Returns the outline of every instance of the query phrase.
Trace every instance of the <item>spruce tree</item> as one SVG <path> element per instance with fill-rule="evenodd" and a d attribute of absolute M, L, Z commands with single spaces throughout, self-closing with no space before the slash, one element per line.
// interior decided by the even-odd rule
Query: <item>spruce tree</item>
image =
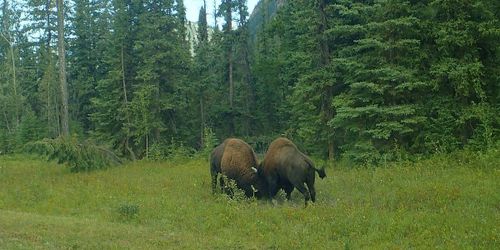
<path fill-rule="evenodd" d="M 207 21 L 206 2 L 201 8 L 199 12 L 198 25 L 198 32 L 197 37 L 198 43 L 196 46 L 195 52 L 194 65 L 193 69 L 195 73 L 195 80 L 197 87 L 195 96 L 197 96 L 199 100 L 199 140 L 200 148 L 204 148 L 205 144 L 204 139 L 204 135 L 206 127 L 206 101 L 207 87 L 209 83 L 210 71 L 210 66 L 208 63 L 208 42 L 208 30 Z"/>
<path fill-rule="evenodd" d="M 135 160 L 136 155 L 131 142 L 132 135 L 131 128 L 131 113 L 129 105 L 131 100 L 132 87 L 135 82 L 135 67 L 136 63 L 132 59 L 137 54 L 133 48 L 135 35 L 134 32 L 138 29 L 136 21 L 142 10 L 132 2 L 126 1 L 113 1 L 113 13 L 111 25 L 113 32 L 105 36 L 103 40 L 105 50 L 102 65 L 108 70 L 104 76 L 97 82 L 95 95 L 91 99 L 93 113 L 90 116 L 93 128 L 93 135 L 101 141 L 106 142 L 123 154 Z"/>
<path fill-rule="evenodd" d="M 101 1 L 77 0 L 75 3 L 75 15 L 71 23 L 74 36 L 71 40 L 69 49 L 71 53 L 69 59 L 71 63 L 69 68 L 71 80 L 72 112 L 72 117 L 81 123 L 85 130 L 90 130 L 92 125 L 89 116 L 92 111 L 90 99 L 96 95 L 95 90 L 98 81 L 103 79 L 108 70 L 105 63 L 106 48 L 111 45 L 105 39 L 110 38 L 107 34 L 110 30 L 111 15 L 110 10 L 110 3 L 106 0 Z"/>
<path fill-rule="evenodd" d="M 465 1 L 429 1 L 429 7 L 433 10 L 432 14 L 424 24 L 426 29 L 430 31 L 427 38 L 433 42 L 433 46 L 428 49 L 430 69 L 429 70 L 434 92 L 426 99 L 430 100 L 425 107 L 426 113 L 430 115 L 430 122 L 425 128 L 428 132 L 427 137 L 422 137 L 423 145 L 427 150 L 433 150 L 448 151 L 460 148 L 471 142 L 480 148 L 488 147 L 498 136 L 498 104 L 499 90 L 498 86 L 499 78 L 499 49 L 500 39 L 498 31 L 499 17 L 498 9 L 499 5 L 497 1 L 486 1 L 473 2 Z"/>
<path fill-rule="evenodd" d="M 181 88 L 186 82 L 186 78 L 189 67 L 189 50 L 186 41 L 183 14 L 179 12 L 179 5 L 172 2 L 151 0 L 145 2 L 145 11 L 139 15 L 139 28 L 138 37 L 135 42 L 139 63 L 137 67 L 137 90 L 150 86 L 154 91 L 152 109 L 149 111 L 152 112 L 155 126 L 152 133 L 152 142 L 161 143 L 161 133 L 164 132 L 167 137 L 175 138 L 179 132 L 177 128 L 179 126 L 178 122 L 183 122 L 179 115 L 186 103 L 186 99 Z"/>
<path fill-rule="evenodd" d="M 228 110 L 224 113 L 228 114 L 226 116 L 227 122 L 229 129 L 229 135 L 233 135 L 236 133 L 235 128 L 235 118 L 236 114 L 234 104 L 235 95 L 234 72 L 234 45 L 235 37 L 233 27 L 233 18 L 235 10 L 235 4 L 234 0 L 223 0 L 220 5 L 219 8 L 218 16 L 222 16 L 224 20 L 223 28 L 224 38 L 224 42 L 223 46 L 225 51 L 225 62 L 227 66 L 226 73 L 226 80 L 228 88 Z"/>

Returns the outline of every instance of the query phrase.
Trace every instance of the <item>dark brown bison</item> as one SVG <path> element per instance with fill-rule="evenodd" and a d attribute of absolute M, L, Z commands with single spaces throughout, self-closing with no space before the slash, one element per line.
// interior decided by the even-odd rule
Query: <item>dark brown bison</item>
<path fill-rule="evenodd" d="M 220 173 L 235 181 L 238 188 L 242 189 L 247 197 L 251 197 L 254 193 L 252 186 L 257 190 L 256 196 L 260 197 L 263 192 L 265 192 L 265 180 L 258 178 L 257 171 L 258 161 L 256 155 L 251 147 L 242 140 L 233 138 L 226 139 L 226 140 L 212 151 L 210 159 L 210 168 L 212 184 L 212 191 L 215 193 L 217 189 L 217 178 Z M 224 189 L 224 184 L 222 176 L 219 180 L 221 188 Z"/>
<path fill-rule="evenodd" d="M 319 170 L 315 168 L 313 163 L 306 155 L 299 151 L 295 144 L 286 138 L 278 138 L 271 143 L 265 156 L 263 161 L 259 167 L 259 175 L 267 181 L 268 192 L 271 199 L 275 197 L 280 188 L 286 192 L 287 199 L 291 199 L 291 194 L 294 188 L 297 188 L 304 196 L 306 205 L 310 198 L 314 203 L 316 199 L 316 193 L 314 185 L 316 172 L 318 173 L 319 177 L 324 178 L 326 174 L 323 168 Z M 307 188 L 303 185 L 306 184 Z"/>

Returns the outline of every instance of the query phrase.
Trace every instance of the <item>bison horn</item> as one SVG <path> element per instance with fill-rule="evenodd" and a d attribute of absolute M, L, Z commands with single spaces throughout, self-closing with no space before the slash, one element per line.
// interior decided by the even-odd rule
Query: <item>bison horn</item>
<path fill-rule="evenodd" d="M 259 171 L 254 167 L 252 167 L 252 170 L 256 173 Z"/>

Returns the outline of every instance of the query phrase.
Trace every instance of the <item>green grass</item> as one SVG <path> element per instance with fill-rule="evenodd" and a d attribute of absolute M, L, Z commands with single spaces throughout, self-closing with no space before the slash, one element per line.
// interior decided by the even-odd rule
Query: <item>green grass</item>
<path fill-rule="evenodd" d="M 278 205 L 256 200 L 231 200 L 222 195 L 211 195 L 208 161 L 201 159 L 158 163 L 138 162 L 105 170 L 88 173 L 71 173 L 63 166 L 24 156 L 0 157 L 0 249 L 52 249 L 56 248 L 87 249 L 168 249 L 175 248 L 206 249 L 260 249 L 264 248 L 297 249 L 377 248 L 381 249 L 420 248 L 441 248 L 452 249 L 473 248 L 500 249 L 500 156 L 497 150 L 486 154 L 460 154 L 436 157 L 414 163 L 403 163 L 377 168 L 347 168 L 338 166 L 327 170 L 328 177 L 323 180 L 317 179 L 318 202 L 304 209 L 302 196 L 295 190 L 290 203 L 280 197 Z"/>

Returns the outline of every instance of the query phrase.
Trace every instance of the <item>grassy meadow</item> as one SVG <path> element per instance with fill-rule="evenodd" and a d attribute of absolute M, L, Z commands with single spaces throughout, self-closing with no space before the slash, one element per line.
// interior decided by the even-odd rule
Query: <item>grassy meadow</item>
<path fill-rule="evenodd" d="M 497 149 L 485 154 L 461 154 L 439 156 L 413 163 L 402 163 L 376 168 L 335 166 L 327 170 L 327 178 L 316 181 L 318 201 L 304 209 L 302 195 L 295 189 L 291 202 L 285 201 L 282 194 L 278 199 L 278 204 L 248 199 L 232 200 L 220 194 L 211 195 L 208 161 L 202 158 L 159 162 L 137 162 L 104 170 L 87 173 L 70 173 L 67 167 L 24 155 L 0 157 L 0 249 L 170 249 L 174 248 L 203 249 L 329 249 L 370 248 L 383 249 L 432 248 L 461 249 L 465 248 L 500 249 L 500 154 Z"/>

